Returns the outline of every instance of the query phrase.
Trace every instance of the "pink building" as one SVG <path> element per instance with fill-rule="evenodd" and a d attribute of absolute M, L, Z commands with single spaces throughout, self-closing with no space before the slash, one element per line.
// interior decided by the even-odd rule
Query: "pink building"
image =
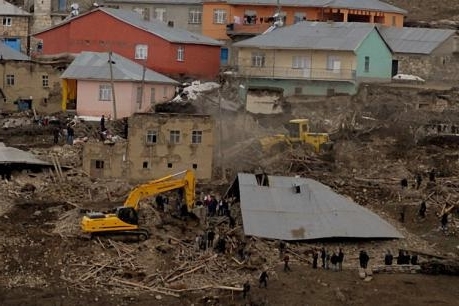
<path fill-rule="evenodd" d="M 81 52 L 64 72 L 61 77 L 63 81 L 63 98 L 62 105 L 63 109 L 74 109 L 79 116 L 97 116 L 106 115 L 116 119 L 124 117 L 130 117 L 133 113 L 149 111 L 157 103 L 161 103 L 172 99 L 175 94 L 175 89 L 178 83 L 174 80 L 114 53 L 110 54 L 106 52 Z"/>

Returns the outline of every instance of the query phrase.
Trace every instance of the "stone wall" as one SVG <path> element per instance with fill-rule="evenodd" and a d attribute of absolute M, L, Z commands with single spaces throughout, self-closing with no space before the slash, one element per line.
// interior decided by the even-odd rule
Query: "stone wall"
<path fill-rule="evenodd" d="M 393 60 L 399 60 L 398 73 L 416 75 L 426 80 L 437 81 L 453 81 L 459 79 L 459 55 L 454 53 L 449 55 L 437 55 L 429 56 L 421 55 L 417 56 L 411 55 L 395 55 Z"/>
<path fill-rule="evenodd" d="M 3 31 L 1 36 L 4 38 L 19 38 L 21 41 L 21 49 L 20 51 L 27 54 L 28 48 L 27 44 L 29 33 L 29 16 L 12 16 L 12 27 L 3 27 Z"/>

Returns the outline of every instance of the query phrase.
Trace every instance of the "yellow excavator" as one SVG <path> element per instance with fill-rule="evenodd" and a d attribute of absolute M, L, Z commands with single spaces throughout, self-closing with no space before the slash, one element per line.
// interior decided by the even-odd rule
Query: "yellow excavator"
<path fill-rule="evenodd" d="M 139 202 L 143 199 L 165 192 L 178 189 L 183 189 L 183 196 L 189 212 L 192 212 L 195 204 L 195 192 L 196 180 L 193 171 L 189 170 L 184 171 L 142 184 L 134 188 L 129 194 L 122 207 L 116 208 L 113 213 L 91 212 L 87 213 L 82 219 L 81 224 L 81 228 L 83 232 L 93 235 L 101 235 L 108 236 L 125 235 L 131 237 L 136 237 L 140 242 L 149 238 L 149 230 L 139 227 L 138 209 L 139 211 Z"/>
<path fill-rule="evenodd" d="M 270 151 L 275 146 L 281 144 L 287 144 L 288 146 L 292 146 L 296 144 L 303 144 L 311 147 L 313 151 L 317 153 L 328 152 L 333 149 L 333 142 L 331 141 L 328 133 L 320 133 L 310 132 L 309 119 L 291 119 L 287 125 L 288 135 L 283 134 L 265 137 L 259 140 L 265 152 Z"/>

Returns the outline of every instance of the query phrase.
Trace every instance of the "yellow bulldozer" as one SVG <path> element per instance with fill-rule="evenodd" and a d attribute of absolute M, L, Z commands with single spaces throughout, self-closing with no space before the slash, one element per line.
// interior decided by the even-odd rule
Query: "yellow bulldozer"
<path fill-rule="evenodd" d="M 333 144 L 328 133 L 322 133 L 310 132 L 309 119 L 293 119 L 288 122 L 287 128 L 288 134 L 286 135 L 282 134 L 261 138 L 260 142 L 264 151 L 267 152 L 271 151 L 273 147 L 281 145 L 285 146 L 286 145 L 291 147 L 299 144 L 309 146 L 313 152 L 319 153 L 330 152 L 333 148 Z"/>

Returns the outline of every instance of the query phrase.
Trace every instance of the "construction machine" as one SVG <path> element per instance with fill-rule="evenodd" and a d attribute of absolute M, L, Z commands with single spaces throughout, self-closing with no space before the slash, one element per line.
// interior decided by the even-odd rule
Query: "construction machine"
<path fill-rule="evenodd" d="M 286 144 L 290 147 L 299 144 L 310 146 L 314 152 L 318 153 L 331 151 L 333 148 L 333 142 L 331 141 L 328 133 L 320 133 L 310 132 L 309 119 L 291 119 L 287 125 L 288 135 L 283 134 L 266 137 L 260 139 L 260 143 L 265 151 L 269 151 L 275 146 L 281 144 Z"/>
<path fill-rule="evenodd" d="M 125 235 L 136 238 L 141 241 L 148 239 L 149 235 L 149 230 L 139 227 L 139 216 L 138 218 L 139 203 L 141 200 L 168 191 L 182 189 L 184 200 L 189 212 L 193 210 L 195 202 L 195 192 L 196 180 L 193 171 L 186 170 L 181 172 L 148 182 L 140 185 L 131 190 L 122 207 L 117 207 L 112 213 L 92 212 L 87 213 L 82 219 L 81 224 L 81 228 L 84 233 L 91 234 L 91 236 L 98 235 L 110 236 Z"/>

